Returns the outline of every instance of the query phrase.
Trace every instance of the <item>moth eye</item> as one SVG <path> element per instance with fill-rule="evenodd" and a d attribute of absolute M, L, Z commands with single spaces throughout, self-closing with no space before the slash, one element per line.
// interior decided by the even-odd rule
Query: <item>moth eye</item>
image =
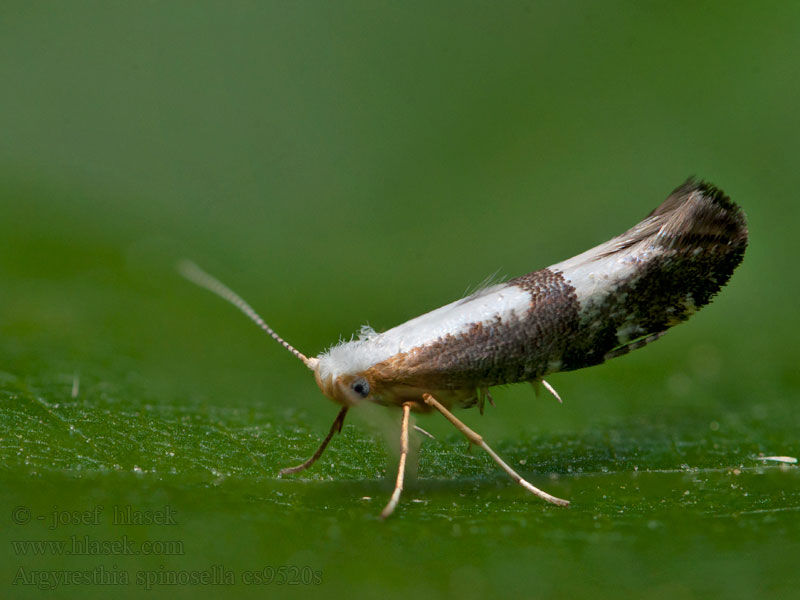
<path fill-rule="evenodd" d="M 369 384 L 366 379 L 362 378 L 358 378 L 352 383 L 351 387 L 354 392 L 363 398 L 365 398 L 369 395 L 370 391 Z"/>

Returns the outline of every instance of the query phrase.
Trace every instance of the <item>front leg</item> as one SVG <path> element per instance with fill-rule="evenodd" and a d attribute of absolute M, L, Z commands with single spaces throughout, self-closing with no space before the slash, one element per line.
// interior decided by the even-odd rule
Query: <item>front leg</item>
<path fill-rule="evenodd" d="M 401 425 L 401 449 L 396 482 L 394 490 L 389 502 L 380 514 L 381 518 L 384 519 L 391 515 L 398 503 L 403 488 L 406 460 L 408 454 L 409 448 L 408 429 L 410 412 L 412 404 L 411 402 L 405 402 L 402 406 L 403 411 Z"/>
<path fill-rule="evenodd" d="M 321 456 L 335 433 L 341 432 L 344 420 L 349 407 L 343 407 L 339 412 L 332 425 L 329 432 L 318 448 L 310 458 L 299 465 L 282 469 L 279 473 L 279 477 L 289 474 L 295 473 L 306 469 L 315 463 Z"/>

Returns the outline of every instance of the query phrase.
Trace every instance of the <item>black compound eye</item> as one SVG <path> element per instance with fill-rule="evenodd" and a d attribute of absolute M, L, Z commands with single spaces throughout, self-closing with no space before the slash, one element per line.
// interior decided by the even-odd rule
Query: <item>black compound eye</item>
<path fill-rule="evenodd" d="M 365 398 L 369 395 L 370 391 L 369 384 L 366 379 L 362 378 L 356 378 L 351 385 L 352 390 L 361 397 Z"/>

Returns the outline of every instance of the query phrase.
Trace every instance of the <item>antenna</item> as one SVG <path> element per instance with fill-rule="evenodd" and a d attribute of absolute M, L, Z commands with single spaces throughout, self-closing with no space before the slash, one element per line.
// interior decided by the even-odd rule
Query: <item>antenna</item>
<path fill-rule="evenodd" d="M 210 291 L 235 306 L 275 340 L 299 359 L 303 361 L 309 369 L 314 370 L 318 362 L 317 358 L 308 358 L 283 339 L 270 327 L 265 322 L 248 303 L 224 284 L 203 270 L 193 262 L 183 259 L 176 266 L 179 273 L 188 280 Z"/>

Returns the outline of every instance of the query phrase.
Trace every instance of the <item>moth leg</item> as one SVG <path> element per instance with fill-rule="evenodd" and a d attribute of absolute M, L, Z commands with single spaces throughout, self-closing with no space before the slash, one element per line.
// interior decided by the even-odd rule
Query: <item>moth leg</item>
<path fill-rule="evenodd" d="M 497 464 L 501 466 L 512 479 L 521 485 L 527 490 L 537 496 L 547 501 L 560 506 L 565 506 L 569 505 L 569 501 L 555 497 L 537 488 L 525 480 L 494 452 L 485 442 L 482 437 L 457 418 L 431 395 L 427 393 L 423 395 L 423 399 L 426 404 L 436 409 L 455 426 L 458 430 L 464 434 L 471 443 L 479 446 L 488 453 Z"/>
<path fill-rule="evenodd" d="M 557 399 L 559 403 L 563 402 L 560 396 L 557 392 L 553 387 L 553 386 L 543 379 L 539 380 L 534 380 L 530 381 L 531 387 L 532 385 L 534 391 L 537 398 L 540 396 L 541 390 L 542 385 Z"/>
<path fill-rule="evenodd" d="M 487 399 L 492 407 L 496 407 L 494 401 L 489 391 L 488 387 L 480 387 L 477 392 L 478 402 L 480 413 L 482 416 L 484 413 L 485 402 Z"/>
<path fill-rule="evenodd" d="M 414 429 L 415 430 L 431 439 L 437 439 L 433 435 L 424 429 L 415 424 L 413 427 Z"/>
<path fill-rule="evenodd" d="M 398 504 L 403 487 L 404 476 L 406 463 L 409 447 L 408 429 L 411 403 L 407 402 L 402 405 L 403 412 L 401 426 L 401 451 L 399 461 L 397 477 L 394 489 L 391 497 L 388 503 L 383 510 L 380 515 L 382 519 L 389 517 L 393 512 Z"/>
<path fill-rule="evenodd" d="M 553 388 L 554 387 L 545 380 L 543 379 L 542 378 L 541 382 L 544 387 L 557 399 L 559 403 L 563 403 L 563 402 L 560 396 L 557 391 Z"/>
<path fill-rule="evenodd" d="M 318 448 L 311 457 L 301 464 L 295 466 L 282 469 L 279 473 L 279 477 L 285 475 L 295 473 L 307 469 L 317 461 L 321 456 L 335 433 L 341 432 L 341 431 L 348 407 L 343 407 L 337 415 L 331 427 L 329 432 Z"/>

